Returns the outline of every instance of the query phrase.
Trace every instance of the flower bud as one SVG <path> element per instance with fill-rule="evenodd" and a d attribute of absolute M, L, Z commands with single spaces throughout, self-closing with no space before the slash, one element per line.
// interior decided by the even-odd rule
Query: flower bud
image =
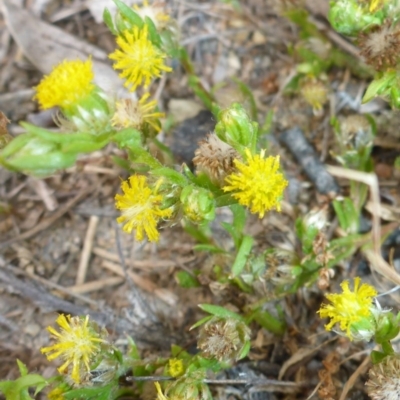
<path fill-rule="evenodd" d="M 328 16 L 328 18 L 333 28 L 340 33 L 345 35 L 352 36 L 363 30 L 369 26 L 376 25 L 380 25 L 383 21 L 378 17 L 370 13 L 367 6 L 360 5 L 358 1 L 354 0 L 338 0 L 331 7 Z"/>
<path fill-rule="evenodd" d="M 398 320 L 394 314 L 388 310 L 382 309 L 378 301 L 375 298 L 375 307 L 371 309 L 372 313 L 374 316 L 376 328 L 375 337 L 375 342 L 380 343 L 391 340 L 397 336 L 400 330 L 399 324 Z"/>
<path fill-rule="evenodd" d="M 184 376 L 169 384 L 167 386 L 165 390 L 165 397 L 170 400 L 211 400 L 212 398 L 211 394 L 207 385 L 203 381 L 205 377 L 205 373 L 201 369 L 191 373 L 190 376 Z"/>
<path fill-rule="evenodd" d="M 328 92 L 326 87 L 321 81 L 315 80 L 309 80 L 302 84 L 301 90 L 301 94 L 306 102 L 312 106 L 315 114 L 322 110 L 323 105 L 327 102 L 328 96 Z"/>
<path fill-rule="evenodd" d="M 191 222 L 196 223 L 201 223 L 207 221 L 212 221 L 215 217 L 215 201 L 211 193 L 205 189 L 199 187 L 191 186 L 187 186 L 182 190 L 180 198 L 183 208 L 183 213 Z"/>
<path fill-rule="evenodd" d="M 243 107 L 239 103 L 234 103 L 228 108 L 220 112 L 218 118 L 219 121 L 215 127 L 215 131 L 218 137 L 223 141 L 227 143 L 237 150 L 239 151 L 244 147 L 248 147 L 252 148 L 257 138 L 258 124 L 252 121 Z"/>

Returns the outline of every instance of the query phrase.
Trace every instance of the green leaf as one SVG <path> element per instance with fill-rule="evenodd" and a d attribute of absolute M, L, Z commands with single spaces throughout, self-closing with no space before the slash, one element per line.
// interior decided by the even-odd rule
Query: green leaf
<path fill-rule="evenodd" d="M 359 219 L 360 215 L 353 202 L 351 198 L 344 198 L 342 201 L 336 200 L 333 201 L 333 206 L 339 221 L 340 227 L 344 230 L 349 233 L 358 233 Z"/>
<path fill-rule="evenodd" d="M 242 234 L 246 221 L 246 211 L 243 206 L 242 206 L 238 204 L 234 204 L 230 206 L 230 208 L 233 214 L 233 222 L 232 224 L 235 230 L 241 234 Z"/>
<path fill-rule="evenodd" d="M 26 376 L 28 374 L 28 370 L 25 364 L 18 359 L 16 361 L 18 366 L 21 377 Z"/>
<path fill-rule="evenodd" d="M 213 104 L 216 102 L 215 99 L 210 92 L 207 91 L 201 83 L 200 79 L 195 75 L 188 75 L 189 79 L 188 83 L 189 87 L 193 90 L 197 97 L 202 101 L 206 108 L 210 110 L 213 108 Z"/>
<path fill-rule="evenodd" d="M 60 152 L 52 152 L 44 156 L 42 155 L 25 155 L 20 157 L 16 157 L 8 161 L 10 165 L 22 171 L 28 171 L 32 172 L 39 171 L 54 171 L 67 168 L 75 164 L 77 154 L 68 154 Z"/>
<path fill-rule="evenodd" d="M 189 330 L 191 330 L 196 328 L 202 325 L 212 319 L 212 316 L 206 316 L 208 317 L 203 318 L 195 323 L 195 324 L 191 326 Z"/>
<path fill-rule="evenodd" d="M 190 288 L 199 287 L 201 286 L 199 282 L 195 276 L 186 271 L 178 271 L 175 275 L 179 285 L 183 288 Z"/>
<path fill-rule="evenodd" d="M 260 310 L 256 310 L 252 316 L 252 320 L 253 319 L 261 326 L 271 332 L 275 334 L 280 336 L 284 334 L 286 330 L 286 323 L 278 319 L 271 314 L 267 311 Z"/>
<path fill-rule="evenodd" d="M 91 141 L 92 142 L 86 141 L 84 141 L 74 140 L 67 144 L 62 146 L 62 151 L 66 153 L 73 153 L 77 154 L 82 153 L 89 153 L 94 151 L 99 150 L 106 146 L 109 142 L 109 140 L 108 139 L 101 142 Z"/>
<path fill-rule="evenodd" d="M 99 387 L 90 387 L 75 389 L 67 392 L 63 394 L 64 398 L 73 400 L 80 399 L 91 400 L 89 399 L 104 400 L 110 400 L 112 392 L 115 388 L 115 384 L 110 384 L 105 386 Z"/>
<path fill-rule="evenodd" d="M 170 168 L 166 167 L 162 167 L 162 168 L 155 169 L 151 171 L 151 174 L 157 176 L 162 176 L 168 179 L 173 183 L 182 187 L 184 187 L 188 185 L 188 180 L 180 173 Z"/>
<path fill-rule="evenodd" d="M 395 84 L 396 77 L 396 73 L 394 70 L 393 72 L 389 72 L 384 74 L 380 79 L 376 79 L 372 81 L 368 87 L 366 92 L 362 100 L 363 103 L 366 103 L 373 99 L 376 96 L 382 94 L 385 89 L 390 86 L 394 84 Z"/>
<path fill-rule="evenodd" d="M 154 23 L 152 19 L 147 16 L 146 15 L 144 21 L 148 28 L 149 38 L 150 40 L 155 46 L 160 47 L 161 45 L 161 38 Z"/>
<path fill-rule="evenodd" d="M 247 260 L 252 248 L 254 241 L 254 240 L 251 236 L 245 235 L 243 239 L 238 252 L 236 256 L 236 258 L 232 267 L 231 274 L 232 277 L 237 277 L 243 270 L 246 264 Z"/>
<path fill-rule="evenodd" d="M 106 25 L 112 34 L 116 36 L 118 35 L 118 33 L 114 26 L 114 24 L 112 16 L 108 8 L 105 8 L 103 14 L 103 20 Z"/>
<path fill-rule="evenodd" d="M 128 22 L 134 26 L 136 26 L 140 29 L 143 27 L 144 23 L 142 19 L 132 8 L 128 6 L 123 2 L 119 0 L 114 0 L 114 2 L 117 6 L 121 14 Z"/>
<path fill-rule="evenodd" d="M 387 355 L 387 354 L 377 351 L 373 350 L 370 355 L 372 363 L 373 364 L 375 365 L 378 364 L 383 361 L 383 360 Z"/>
<path fill-rule="evenodd" d="M 247 356 L 250 350 L 251 346 L 251 342 L 249 341 L 247 341 L 244 346 L 242 350 L 238 356 L 237 358 L 238 360 L 242 359 Z"/>
<path fill-rule="evenodd" d="M 129 347 L 128 351 L 129 357 L 133 359 L 134 360 L 139 360 L 141 359 L 139 350 L 134 340 L 131 336 L 127 336 L 128 343 Z"/>
<path fill-rule="evenodd" d="M 24 400 L 31 399 L 28 392 L 28 388 L 36 388 L 34 392 L 38 393 L 45 387 L 48 385 L 48 382 L 41 376 L 37 374 L 27 374 L 26 374 L 17 379 L 13 381 L 8 381 L 0 382 L 0 390 L 5 396 L 7 400 Z"/>
<path fill-rule="evenodd" d="M 136 147 L 142 147 L 142 136 L 141 132 L 135 129 L 131 128 L 127 128 L 118 132 L 112 136 L 111 140 L 117 144 L 120 148 L 127 148 L 132 149 Z"/>
<path fill-rule="evenodd" d="M 244 318 L 240 315 L 223 307 L 215 305 L 209 304 L 200 304 L 199 307 L 200 308 L 204 311 L 217 317 L 218 317 L 226 319 L 230 318 L 235 319 L 242 322 L 245 322 Z"/>
<path fill-rule="evenodd" d="M 163 166 L 160 162 L 147 151 L 144 149 L 140 147 L 136 147 L 134 148 L 130 148 L 129 151 L 129 156 L 131 160 L 135 163 L 139 163 L 144 164 L 148 166 L 152 169 L 158 169 Z"/>
<path fill-rule="evenodd" d="M 184 230 L 193 237 L 197 241 L 203 244 L 204 245 L 209 245 L 211 242 L 211 233 L 207 223 L 202 225 L 195 225 L 189 222 L 185 222 L 184 225 Z"/>
<path fill-rule="evenodd" d="M 36 126 L 25 122 L 21 122 L 20 125 L 27 130 L 28 133 L 32 133 L 37 137 L 39 137 L 47 141 L 60 144 L 67 143 L 67 144 L 72 142 L 75 140 L 91 142 L 96 141 L 96 136 L 88 133 L 67 133 L 53 132 Z"/>
<path fill-rule="evenodd" d="M 0 152 L 0 156 L 5 159 L 5 158 L 9 157 L 24 147 L 30 140 L 34 139 L 35 136 L 31 134 L 27 133 L 25 133 L 13 138 L 13 140 L 7 144 L 5 148 L 3 148 Z"/>
<path fill-rule="evenodd" d="M 230 195 L 232 194 L 224 194 L 217 197 L 216 198 L 216 207 L 220 207 L 229 206 L 235 204 L 237 204 L 237 201 Z"/>

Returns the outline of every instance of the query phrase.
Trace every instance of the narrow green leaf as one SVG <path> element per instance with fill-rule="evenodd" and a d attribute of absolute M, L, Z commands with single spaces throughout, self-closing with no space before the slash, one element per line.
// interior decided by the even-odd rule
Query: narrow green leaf
<path fill-rule="evenodd" d="M 149 38 L 152 43 L 156 46 L 159 47 L 161 46 L 161 38 L 154 23 L 152 19 L 147 16 L 146 16 L 144 21 L 148 28 Z"/>
<path fill-rule="evenodd" d="M 247 341 L 244 346 L 241 352 L 237 358 L 238 360 L 242 359 L 247 356 L 250 350 L 251 346 L 251 342 L 249 341 Z"/>
<path fill-rule="evenodd" d="M 0 151 L 0 157 L 5 158 L 9 157 L 24 147 L 30 140 L 34 139 L 34 135 L 28 133 L 24 133 L 16 137 L 10 142 Z"/>
<path fill-rule="evenodd" d="M 247 260 L 252 248 L 254 241 L 254 240 L 251 236 L 245 235 L 243 239 L 238 252 L 236 256 L 236 258 L 232 267 L 231 276 L 234 277 L 238 276 L 243 270 L 246 264 Z"/>
<path fill-rule="evenodd" d="M 59 152 L 54 152 L 44 155 L 25 155 L 22 157 L 16 157 L 9 161 L 8 162 L 10 165 L 22 171 L 28 171 L 35 172 L 36 170 L 51 171 L 67 168 L 71 166 L 75 163 L 77 155 L 75 154 L 67 154 Z"/>
<path fill-rule="evenodd" d="M 368 87 L 366 92 L 362 100 L 363 103 L 366 103 L 373 99 L 376 96 L 380 94 L 388 87 L 393 84 L 396 78 L 396 72 L 394 71 L 392 72 L 388 72 L 383 75 L 380 79 L 374 79 L 370 84 Z"/>
<path fill-rule="evenodd" d="M 108 8 L 105 8 L 103 14 L 103 20 L 106 25 L 112 34 L 116 36 L 118 35 L 118 33 L 114 26 L 114 24 L 112 16 Z"/>
<path fill-rule="evenodd" d="M 245 322 L 244 318 L 240 315 L 223 307 L 215 305 L 209 304 L 200 304 L 199 307 L 200 308 L 204 311 L 217 317 L 223 318 L 225 319 L 230 318 L 238 320 L 242 322 Z"/>
<path fill-rule="evenodd" d="M 173 182 L 173 183 L 182 187 L 184 187 L 188 185 L 188 180 L 180 173 L 170 168 L 166 167 L 162 167 L 162 168 L 155 169 L 151 171 L 151 174 L 157 176 L 162 176 L 168 179 Z"/>
<path fill-rule="evenodd" d="M 197 278 L 188 272 L 181 270 L 183 271 L 178 271 L 175 275 L 179 285 L 183 288 L 190 288 L 199 287 L 201 286 Z"/>
<path fill-rule="evenodd" d="M 114 0 L 114 2 L 117 6 L 122 16 L 130 23 L 134 26 L 136 26 L 140 29 L 143 27 L 144 23 L 141 17 L 130 7 L 120 0 Z"/>
<path fill-rule="evenodd" d="M 191 326 L 189 330 L 192 330 L 202 325 L 212 319 L 212 316 L 208 316 L 204 318 L 203 318 L 195 323 L 195 324 Z"/>

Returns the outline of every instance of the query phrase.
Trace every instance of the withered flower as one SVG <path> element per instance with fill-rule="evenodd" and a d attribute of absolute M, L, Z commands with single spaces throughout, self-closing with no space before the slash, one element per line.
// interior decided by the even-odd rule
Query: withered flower
<path fill-rule="evenodd" d="M 222 185 L 226 176 L 232 172 L 235 168 L 233 160 L 241 158 L 238 152 L 229 145 L 218 138 L 215 133 L 210 133 L 206 139 L 199 142 L 199 147 L 195 152 L 195 157 L 193 158 L 193 162 L 199 172 L 204 172 L 210 177 L 213 182 Z"/>
<path fill-rule="evenodd" d="M 400 28 L 396 25 L 392 25 L 391 21 L 387 21 L 384 25 L 373 27 L 368 33 L 361 33 L 358 38 L 360 50 L 360 54 L 364 57 L 366 63 L 370 65 L 375 69 L 379 71 L 383 71 L 387 69 L 396 67 L 399 58 L 400 50 Z"/>

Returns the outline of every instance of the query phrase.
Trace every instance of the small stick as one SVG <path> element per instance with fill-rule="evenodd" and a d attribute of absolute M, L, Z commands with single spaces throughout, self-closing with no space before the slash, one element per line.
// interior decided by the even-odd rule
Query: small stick
<path fill-rule="evenodd" d="M 120 277 L 109 277 L 105 278 L 73 286 L 67 289 L 73 293 L 78 293 L 82 294 L 96 291 L 108 286 L 113 286 L 118 285 L 124 282 L 125 279 Z"/>
<path fill-rule="evenodd" d="M 281 143 L 285 145 L 294 156 L 304 171 L 307 176 L 313 183 L 319 193 L 326 194 L 337 194 L 339 191 L 339 186 L 324 164 L 319 159 L 316 152 L 304 135 L 301 129 L 296 126 L 281 133 L 278 138 Z"/>
<path fill-rule="evenodd" d="M 89 261 L 93 245 L 94 238 L 99 220 L 98 216 L 94 215 L 90 217 L 88 227 L 86 234 L 83 248 L 77 273 L 76 280 L 76 285 L 82 285 L 85 281 L 87 273 Z"/>

